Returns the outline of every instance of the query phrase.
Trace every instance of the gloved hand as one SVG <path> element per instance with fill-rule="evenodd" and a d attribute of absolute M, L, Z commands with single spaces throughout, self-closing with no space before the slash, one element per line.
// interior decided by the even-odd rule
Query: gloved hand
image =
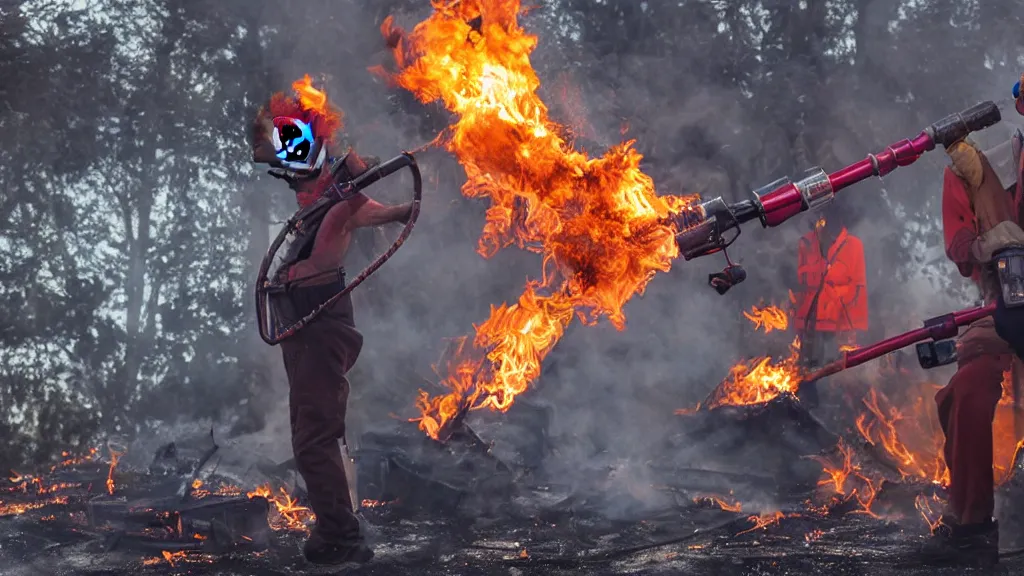
<path fill-rule="evenodd" d="M 998 224 L 972 242 L 971 247 L 971 255 L 977 261 L 983 263 L 991 262 L 997 252 L 1006 248 L 1015 246 L 1024 247 L 1024 231 L 1016 223 L 1009 221 L 1003 221 Z"/>

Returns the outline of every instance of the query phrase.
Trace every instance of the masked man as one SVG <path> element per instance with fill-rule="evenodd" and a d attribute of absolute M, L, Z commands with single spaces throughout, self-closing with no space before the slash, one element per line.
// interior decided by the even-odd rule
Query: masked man
<path fill-rule="evenodd" d="M 958 369 L 948 384 L 936 394 L 938 414 L 945 437 L 944 456 L 950 471 L 948 511 L 923 551 L 927 559 L 936 563 L 991 566 L 998 561 L 998 523 L 994 520 L 993 423 L 997 405 L 1001 396 L 1004 373 L 1015 364 L 1013 349 L 998 333 L 995 319 L 986 318 L 969 325 L 957 342 Z M 1019 132 L 1012 140 L 984 154 L 970 142 L 962 141 L 946 149 L 953 165 L 945 169 L 942 198 L 942 213 L 946 253 L 962 275 L 973 279 L 986 303 L 998 303 L 1004 310 L 997 262 L 1007 249 L 1024 245 L 1024 233 L 1019 226 L 1020 173 L 1022 166 L 1020 157 L 1021 137 Z M 1004 168 L 1002 180 L 996 167 Z"/>
<path fill-rule="evenodd" d="M 801 335 L 801 360 L 809 368 L 817 368 L 834 359 L 842 345 L 853 345 L 856 341 L 856 333 L 868 330 L 868 315 L 866 274 L 863 245 L 859 238 L 853 235 L 833 217 L 832 222 L 821 216 L 816 222 L 812 230 L 800 239 L 798 251 L 798 291 L 795 296 L 796 311 L 794 325 Z M 818 404 L 817 382 L 802 384 L 799 393 L 800 399 L 813 408 Z"/>
<path fill-rule="evenodd" d="M 345 296 L 281 344 L 290 390 L 289 400 L 293 450 L 297 467 L 305 482 L 316 525 L 304 547 L 304 555 L 311 563 L 337 565 L 368 562 L 374 555 L 361 536 L 359 522 L 354 513 L 339 440 L 344 438 L 349 383 L 346 377 L 362 349 L 362 336 L 355 326 L 351 296 Z M 347 181 L 368 169 L 367 163 L 351 151 L 335 156 L 336 134 L 341 130 L 341 115 L 327 103 L 326 96 L 312 88 L 307 79 L 305 87 L 296 82 L 297 99 L 278 94 L 260 112 L 252 130 L 253 162 L 270 165 L 272 175 L 285 181 L 296 196 L 300 209 L 314 203 L 333 182 Z M 275 283 L 285 287 L 283 321 L 289 323 L 304 317 L 345 286 L 343 263 L 355 229 L 408 220 L 413 205 L 384 206 L 361 194 L 333 206 L 319 222 L 303 222 L 302 230 L 293 241 L 277 271 Z"/>

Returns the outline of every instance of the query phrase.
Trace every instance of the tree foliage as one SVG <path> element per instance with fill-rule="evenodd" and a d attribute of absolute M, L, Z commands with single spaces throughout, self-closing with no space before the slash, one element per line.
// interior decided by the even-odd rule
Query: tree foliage
<path fill-rule="evenodd" d="M 268 394 L 268 355 L 254 344 L 250 292 L 255 268 L 269 241 L 268 225 L 289 212 L 288 199 L 266 195 L 267 183 L 248 166 L 244 127 L 260 102 L 302 73 L 320 74 L 340 92 L 352 143 L 391 138 L 388 145 L 411 148 L 436 133 L 438 114 L 383 86 L 365 69 L 387 58 L 377 28 L 387 14 L 423 15 L 419 3 L 317 0 L 296 11 L 270 3 L 181 0 L 94 0 L 89 3 L 18 0 L 0 8 L 0 424 L 5 439 L 0 464 L 42 457 L 114 430 L 129 433 L 146 420 L 226 416 L 244 399 Z M 1021 69 L 1020 13 L 1010 3 L 942 0 L 681 0 L 549 0 L 525 16 L 526 25 L 543 38 L 536 58 L 548 100 L 559 117 L 577 128 L 581 144 L 598 149 L 623 137 L 634 137 L 660 190 L 743 197 L 759 185 L 817 164 L 832 170 L 983 98 L 1003 99 Z M 944 280 L 950 270 L 919 259 L 920 248 L 938 245 L 937 205 L 940 159 L 928 164 L 929 176 L 897 174 L 885 182 L 883 195 L 856 192 L 872 243 L 887 247 L 871 286 L 874 293 L 895 293 L 894 283 L 929 272 Z M 740 300 L 753 300 L 758 282 L 777 282 L 793 264 L 791 245 L 766 241 L 747 252 L 760 263 Z M 393 117 L 375 112 L 383 98 L 416 124 L 394 143 Z M 413 288 L 379 285 L 392 297 Z M 875 314 L 901 303 L 891 297 Z M 938 289 L 958 288 L 942 280 Z"/>

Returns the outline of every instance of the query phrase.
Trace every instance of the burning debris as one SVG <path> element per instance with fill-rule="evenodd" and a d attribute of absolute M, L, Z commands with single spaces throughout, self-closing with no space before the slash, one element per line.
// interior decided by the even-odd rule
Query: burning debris
<path fill-rule="evenodd" d="M 792 342 L 789 357 L 777 362 L 766 356 L 735 364 L 726 378 L 696 407 L 676 411 L 687 416 L 685 439 L 713 439 L 715 452 L 728 454 L 719 464 L 746 459 L 764 448 L 753 438 L 755 431 L 774 432 L 774 448 L 787 450 L 819 465 L 815 495 L 804 503 L 808 513 L 827 516 L 864 515 L 873 518 L 904 518 L 915 510 L 933 531 L 944 501 L 943 487 L 948 483 L 949 473 L 942 455 L 943 435 L 937 427 L 937 417 L 927 409 L 938 387 L 927 383 L 906 395 L 914 400 L 907 409 L 900 408 L 875 386 L 866 388 L 859 412 L 849 428 L 859 445 L 831 432 L 804 408 L 794 395 L 806 373 L 801 367 L 799 339 Z M 1012 403 L 1005 399 L 998 408 L 994 436 L 1008 438 L 995 453 L 993 465 L 1000 485 L 1008 481 L 1021 455 L 1012 431 Z M 786 314 L 778 307 L 755 307 L 744 315 L 758 330 L 784 332 L 789 323 Z M 807 479 L 806 470 L 788 464 L 778 470 L 798 486 Z M 745 509 L 743 503 L 727 504 L 716 496 L 709 499 L 723 510 L 737 511 Z M 774 512 L 769 518 L 759 514 L 756 524 L 779 518 Z M 895 373 L 898 378 L 910 380 L 908 373 Z M 796 427 L 796 435 L 786 432 Z"/>

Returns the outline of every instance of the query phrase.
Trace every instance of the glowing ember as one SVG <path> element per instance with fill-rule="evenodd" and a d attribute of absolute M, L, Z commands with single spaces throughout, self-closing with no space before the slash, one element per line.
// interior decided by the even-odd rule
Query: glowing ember
<path fill-rule="evenodd" d="M 0 500 L 0 516 L 20 515 L 32 510 L 39 509 L 52 504 L 67 504 L 68 500 L 66 497 L 55 497 L 50 499 L 27 503 L 5 503 Z"/>
<path fill-rule="evenodd" d="M 268 521 L 274 530 L 283 530 L 308 531 L 307 525 L 315 520 L 315 516 L 308 508 L 300 506 L 287 492 L 284 487 L 279 487 L 279 494 L 274 494 L 268 483 L 247 494 L 249 498 L 263 497 L 275 506 L 271 510 Z"/>
<path fill-rule="evenodd" d="M 393 504 L 398 501 L 382 501 L 367 499 L 361 500 L 361 508 L 376 508 L 385 506 Z"/>
<path fill-rule="evenodd" d="M 940 499 L 936 496 L 930 499 L 926 496 L 922 494 L 915 497 L 915 507 L 920 513 L 932 533 L 937 529 L 941 522 L 941 514 L 933 509 L 932 505 L 933 501 L 937 507 L 941 507 L 942 503 Z"/>
<path fill-rule="evenodd" d="M 62 452 L 62 456 L 63 460 L 57 464 L 51 467 L 50 472 L 54 472 L 57 468 L 65 468 L 79 465 L 88 462 L 94 461 L 98 458 L 99 450 L 96 448 L 90 448 L 89 453 L 82 456 L 72 456 L 71 453 L 66 451 Z"/>
<path fill-rule="evenodd" d="M 156 557 L 143 560 L 143 566 L 150 566 L 166 562 L 174 568 L 178 562 L 186 562 L 190 563 L 199 562 L 210 562 L 211 558 L 206 555 L 189 555 L 186 551 L 171 552 L 166 550 L 161 552 L 161 557 Z"/>
<path fill-rule="evenodd" d="M 737 536 L 755 531 L 760 529 L 764 529 L 772 525 L 779 523 L 782 519 L 787 518 L 800 517 L 798 513 L 785 514 L 780 511 L 776 512 L 749 516 L 747 520 L 755 525 L 751 528 L 735 534 Z"/>
<path fill-rule="evenodd" d="M 465 197 L 491 199 L 478 251 L 487 258 L 506 246 L 514 245 L 543 255 L 541 280 L 529 281 L 518 302 L 492 308 L 490 318 L 478 326 L 470 346 L 462 339 L 442 367 L 446 394 L 435 398 L 423 391 L 417 401 L 419 427 L 434 439 L 459 415 L 479 408 L 506 411 L 539 375 L 541 362 L 557 343 L 574 316 L 589 325 L 606 316 L 617 329 L 625 329 L 624 303 L 643 290 L 657 271 L 668 271 L 678 251 L 669 217 L 696 198 L 657 196 L 651 179 L 639 169 L 641 157 L 630 141 L 614 147 L 601 158 L 591 158 L 565 141 L 563 127 L 553 122 L 536 91 L 540 84 L 529 58 L 538 40 L 518 26 L 519 0 L 436 0 L 434 13 L 397 44 L 394 55 L 400 71 L 390 79 L 425 102 L 440 100 L 457 117 L 445 145 L 466 169 Z M 397 37 L 390 17 L 381 28 L 386 37 Z"/>
<path fill-rule="evenodd" d="M 819 540 L 824 535 L 823 531 L 819 529 L 815 529 L 810 532 L 806 533 L 804 537 L 805 541 L 809 543 Z"/>
<path fill-rule="evenodd" d="M 120 458 L 125 452 L 118 452 L 110 448 L 110 464 L 108 474 L 106 481 L 106 487 L 109 494 L 113 495 L 115 490 L 114 471 Z"/>
<path fill-rule="evenodd" d="M 784 393 L 796 394 L 800 383 L 800 369 L 798 365 L 800 349 L 799 338 L 795 338 L 790 346 L 791 352 L 789 357 L 774 364 L 770 357 L 761 357 L 748 362 L 741 362 L 731 368 L 729 377 L 718 386 L 709 397 L 706 407 L 711 408 L 726 405 L 749 405 L 765 403 Z"/>
<path fill-rule="evenodd" d="M 729 504 L 723 499 L 715 496 L 693 497 L 693 503 L 700 505 L 716 507 L 729 512 L 742 512 L 742 505 L 739 501 Z"/>
<path fill-rule="evenodd" d="M 775 330 L 784 331 L 788 329 L 788 315 L 780 308 L 773 305 L 763 307 L 753 306 L 750 312 L 744 312 L 743 315 L 755 325 L 755 329 L 763 329 L 765 333 L 769 333 Z"/>

